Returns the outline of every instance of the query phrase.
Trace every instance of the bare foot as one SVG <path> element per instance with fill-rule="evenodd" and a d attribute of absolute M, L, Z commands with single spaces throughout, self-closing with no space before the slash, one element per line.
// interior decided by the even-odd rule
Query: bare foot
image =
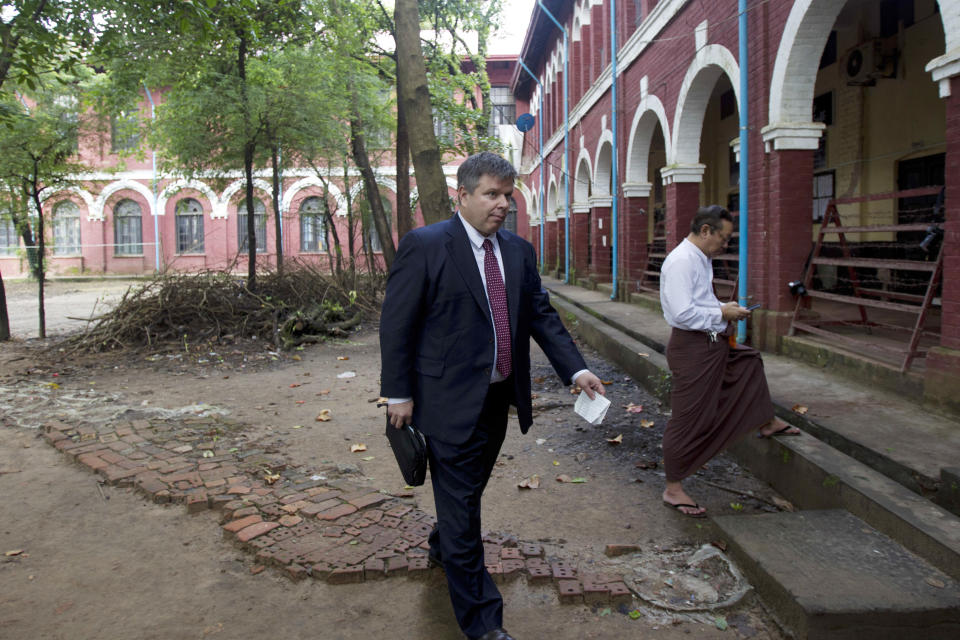
<path fill-rule="evenodd" d="M 685 515 L 696 517 L 701 517 L 706 513 L 706 509 L 697 504 L 683 489 L 680 483 L 668 483 L 666 489 L 662 495 L 663 501 Z"/>
<path fill-rule="evenodd" d="M 759 429 L 759 436 L 765 438 L 775 435 L 798 435 L 802 432 L 797 428 L 788 424 L 777 418 L 775 418 Z"/>

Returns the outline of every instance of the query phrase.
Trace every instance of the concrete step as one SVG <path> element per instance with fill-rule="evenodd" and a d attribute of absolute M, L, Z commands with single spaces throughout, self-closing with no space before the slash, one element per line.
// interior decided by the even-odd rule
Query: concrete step
<path fill-rule="evenodd" d="M 840 640 L 869 638 L 873 640 L 899 640 L 905 638 L 922 638 L 926 640 L 946 640 L 960 637 L 960 583 L 953 579 L 858 518 L 843 510 L 823 510 L 741 516 L 721 516 L 713 519 L 729 543 L 729 550 L 780 622 L 800 640 Z"/>

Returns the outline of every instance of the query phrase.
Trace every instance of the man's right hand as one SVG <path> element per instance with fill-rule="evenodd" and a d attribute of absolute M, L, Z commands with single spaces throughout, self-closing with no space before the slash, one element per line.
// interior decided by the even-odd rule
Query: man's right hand
<path fill-rule="evenodd" d="M 721 305 L 722 318 L 727 321 L 734 321 L 744 319 L 750 316 L 751 312 L 745 308 L 740 306 L 737 302 L 733 301 Z"/>
<path fill-rule="evenodd" d="M 387 408 L 387 414 L 390 420 L 390 424 L 399 429 L 408 424 L 412 423 L 413 405 L 413 400 L 394 404 L 389 404 Z"/>

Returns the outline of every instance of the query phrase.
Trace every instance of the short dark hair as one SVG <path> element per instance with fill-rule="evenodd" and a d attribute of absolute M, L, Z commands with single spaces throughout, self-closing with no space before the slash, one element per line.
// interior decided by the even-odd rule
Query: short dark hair
<path fill-rule="evenodd" d="M 690 231 L 695 234 L 698 233 L 704 224 L 708 225 L 711 229 L 711 233 L 718 231 L 722 226 L 722 220 L 727 220 L 733 223 L 733 218 L 728 210 L 718 205 L 711 205 L 699 208 L 692 221 Z"/>
<path fill-rule="evenodd" d="M 517 174 L 516 170 L 510 162 L 495 153 L 484 151 L 469 157 L 460 165 L 457 172 L 458 188 L 463 186 L 471 195 L 476 188 L 482 175 L 488 175 L 503 180 L 509 180 L 512 184 Z"/>

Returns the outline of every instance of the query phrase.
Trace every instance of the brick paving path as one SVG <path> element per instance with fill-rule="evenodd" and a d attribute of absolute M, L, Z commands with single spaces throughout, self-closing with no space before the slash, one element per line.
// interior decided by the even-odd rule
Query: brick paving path
<path fill-rule="evenodd" d="M 98 474 L 107 485 L 133 488 L 159 503 L 183 503 L 190 514 L 213 509 L 219 513 L 223 534 L 255 557 L 254 574 L 272 565 L 296 580 L 311 577 L 331 584 L 354 583 L 403 575 L 412 578 L 426 575 L 430 568 L 427 557 L 427 539 L 436 519 L 398 498 L 345 480 L 332 480 L 289 465 L 270 447 L 246 449 L 232 438 L 243 425 L 220 416 L 177 420 L 137 419 L 121 424 L 74 427 L 59 421 L 46 422 L 43 435 L 48 442 L 81 465 Z M 485 562 L 494 579 L 501 582 L 524 575 L 528 584 L 554 583 L 561 603 L 630 603 L 634 597 L 621 576 L 579 573 L 577 567 L 560 559 L 545 557 L 542 545 L 517 540 L 514 536 L 489 533 L 484 536 Z"/>

